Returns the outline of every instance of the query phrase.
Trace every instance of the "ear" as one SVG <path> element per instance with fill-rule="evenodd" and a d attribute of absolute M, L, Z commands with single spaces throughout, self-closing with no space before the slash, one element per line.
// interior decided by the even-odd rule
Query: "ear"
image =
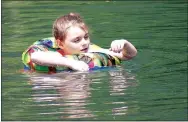
<path fill-rule="evenodd" d="M 62 49 L 64 48 L 64 44 L 61 40 L 57 39 L 56 42 L 57 42 L 57 46 Z"/>

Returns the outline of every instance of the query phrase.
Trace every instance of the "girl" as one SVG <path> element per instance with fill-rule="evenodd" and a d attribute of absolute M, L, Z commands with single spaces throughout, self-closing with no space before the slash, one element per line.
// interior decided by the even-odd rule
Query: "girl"
<path fill-rule="evenodd" d="M 56 19 L 53 25 L 53 33 L 54 37 L 50 38 L 43 39 L 36 42 L 25 51 L 22 56 L 22 59 L 25 65 L 26 65 L 31 68 L 29 69 L 34 69 L 33 63 L 34 64 L 36 64 L 45 66 L 49 66 L 48 69 L 53 70 L 55 66 L 63 66 L 68 67 L 74 70 L 81 71 L 87 71 L 89 70 L 89 66 L 84 62 L 71 59 L 63 57 L 64 55 L 68 55 L 81 53 L 92 52 L 100 52 L 115 56 L 123 60 L 127 60 L 132 58 L 136 56 L 137 52 L 136 48 L 128 41 L 123 39 L 119 40 L 116 40 L 112 41 L 110 49 L 104 49 L 90 43 L 88 28 L 84 22 L 81 18 L 79 14 L 74 13 L 70 13 L 70 14 L 65 15 Z M 27 57 L 28 62 L 23 60 Z"/>

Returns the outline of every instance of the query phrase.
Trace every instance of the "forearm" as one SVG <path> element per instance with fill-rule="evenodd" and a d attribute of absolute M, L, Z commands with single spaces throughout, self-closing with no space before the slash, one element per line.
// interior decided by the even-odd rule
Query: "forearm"
<path fill-rule="evenodd" d="M 113 56 L 115 56 L 122 60 L 128 60 L 136 56 L 137 52 L 136 48 L 129 42 L 126 40 L 122 39 L 120 40 L 116 40 L 115 43 L 112 44 L 110 50 L 108 49 L 100 48 L 96 50 L 94 49 L 89 50 L 89 52 L 100 52 Z"/>
<path fill-rule="evenodd" d="M 31 61 L 37 64 L 45 66 L 63 66 L 70 67 L 71 65 L 72 60 L 66 58 L 62 56 L 56 52 L 53 52 L 50 51 L 46 52 L 35 52 L 31 54 Z"/>

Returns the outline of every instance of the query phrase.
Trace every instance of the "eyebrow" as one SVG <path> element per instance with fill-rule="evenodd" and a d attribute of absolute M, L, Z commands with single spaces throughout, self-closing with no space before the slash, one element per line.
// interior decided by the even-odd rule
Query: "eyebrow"
<path fill-rule="evenodd" d="M 73 38 L 70 40 L 75 41 L 73 40 L 81 37 L 82 36 L 77 36 Z M 89 35 L 88 31 L 87 34 L 86 32 L 84 36 Z"/>

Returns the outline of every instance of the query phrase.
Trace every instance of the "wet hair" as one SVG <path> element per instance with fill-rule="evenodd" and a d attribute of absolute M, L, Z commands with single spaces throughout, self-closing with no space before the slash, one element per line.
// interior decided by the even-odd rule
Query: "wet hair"
<path fill-rule="evenodd" d="M 88 28 L 84 22 L 81 17 L 78 13 L 69 13 L 69 14 L 62 16 L 56 19 L 54 23 L 53 24 L 53 28 L 52 32 L 54 37 L 55 37 L 56 41 L 58 39 L 62 41 L 64 41 L 65 40 L 68 28 L 70 28 L 72 26 L 77 26 L 84 30 L 86 32 L 88 32 Z"/>

